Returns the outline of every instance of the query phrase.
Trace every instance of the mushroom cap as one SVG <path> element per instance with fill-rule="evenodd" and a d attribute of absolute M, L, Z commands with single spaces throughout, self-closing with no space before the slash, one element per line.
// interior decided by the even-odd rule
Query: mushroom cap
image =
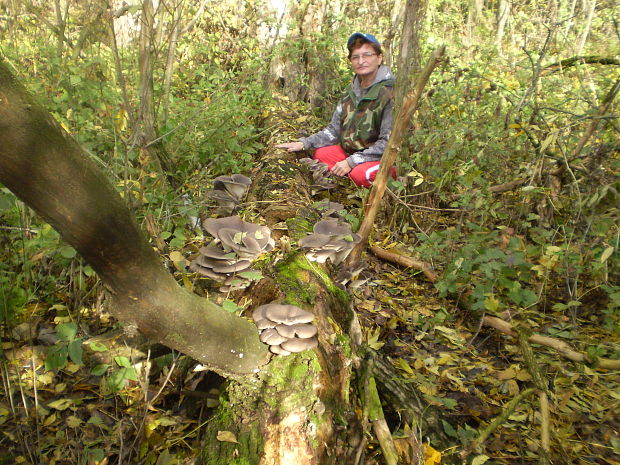
<path fill-rule="evenodd" d="M 265 318 L 263 319 L 254 320 L 256 325 L 259 330 L 263 330 L 269 328 L 274 328 L 277 324 Z"/>
<path fill-rule="evenodd" d="M 215 200 L 219 203 L 223 202 L 235 204 L 237 203 L 237 199 L 228 192 L 224 190 L 214 189 L 215 190 L 208 191 L 207 194 L 208 197 Z"/>
<path fill-rule="evenodd" d="M 314 233 L 300 239 L 298 245 L 303 248 L 319 248 L 324 246 L 330 242 L 331 236 L 323 234 L 318 234 Z"/>
<path fill-rule="evenodd" d="M 344 205 L 340 203 L 331 201 L 327 199 L 324 199 L 316 204 L 316 207 L 321 210 L 336 210 L 336 211 L 345 209 Z"/>
<path fill-rule="evenodd" d="M 214 189 L 221 192 L 228 193 L 238 201 L 244 194 L 247 188 L 251 183 L 250 178 L 240 174 L 234 174 L 231 176 L 219 176 L 214 179 Z"/>
<path fill-rule="evenodd" d="M 263 343 L 270 345 L 278 345 L 289 339 L 283 336 L 277 332 L 275 328 L 267 328 L 262 331 L 259 338 Z"/>
<path fill-rule="evenodd" d="M 256 321 L 266 319 L 265 312 L 265 311 L 268 306 L 268 304 L 266 305 L 261 305 L 259 306 L 253 311 L 252 316 L 253 320 Z"/>
<path fill-rule="evenodd" d="M 334 236 L 347 235 L 351 234 L 351 225 L 344 223 L 342 223 L 335 219 L 325 219 L 320 221 L 315 224 L 313 229 L 314 233 L 327 235 Z"/>
<path fill-rule="evenodd" d="M 220 273 L 231 273 L 236 272 L 243 271 L 249 268 L 251 264 L 251 260 L 241 260 L 232 264 L 228 264 L 221 262 L 212 266 L 213 271 Z"/>
<path fill-rule="evenodd" d="M 209 233 L 220 240 L 225 246 L 238 252 L 244 249 L 247 259 L 250 254 L 253 258 L 259 254 L 273 249 L 275 242 L 271 237 L 271 231 L 267 226 L 263 226 L 243 221 L 240 217 L 236 216 L 221 218 L 212 218 L 206 219 L 203 223 L 204 229 Z"/>
<path fill-rule="evenodd" d="M 311 261 L 315 261 L 319 263 L 325 263 L 327 259 L 332 257 L 336 252 L 332 250 L 312 250 L 306 253 L 306 257 Z"/>
<path fill-rule="evenodd" d="M 244 175 L 240 174 L 234 174 L 230 177 L 234 182 L 248 186 L 251 184 L 251 179 L 248 177 Z"/>
<path fill-rule="evenodd" d="M 331 216 L 332 217 L 339 218 L 339 212 L 345 209 L 344 205 L 337 202 L 333 202 L 326 199 L 316 204 L 316 208 L 322 212 L 322 216 L 325 217 Z"/>
<path fill-rule="evenodd" d="M 314 318 L 313 314 L 293 305 L 281 304 L 269 304 L 267 309 L 265 309 L 264 314 L 266 318 L 274 322 L 289 325 L 311 322 Z"/>
<path fill-rule="evenodd" d="M 273 353 L 279 355 L 287 356 L 291 354 L 291 352 L 284 349 L 279 345 L 273 345 L 269 347 L 269 350 Z"/>
<path fill-rule="evenodd" d="M 216 273 L 209 268 L 201 266 L 195 261 L 190 264 L 190 270 L 201 274 L 217 281 L 223 281 L 226 279 L 226 275 Z"/>
<path fill-rule="evenodd" d="M 251 182 L 250 178 L 240 174 L 235 174 L 230 177 L 228 181 L 224 183 L 226 190 L 231 194 L 238 200 L 241 200 Z"/>
<path fill-rule="evenodd" d="M 244 221 L 238 216 L 228 216 L 230 217 L 218 218 L 208 218 L 204 220 L 202 224 L 204 229 L 210 234 L 214 237 L 219 238 L 218 233 L 220 229 L 225 228 L 231 228 L 240 231 L 243 229 L 243 225 Z"/>
<path fill-rule="evenodd" d="M 303 339 L 301 338 L 293 338 L 281 343 L 280 347 L 286 351 L 293 352 L 301 352 L 306 350 L 315 348 L 318 344 L 318 339 L 315 337 Z"/>
<path fill-rule="evenodd" d="M 225 261 L 230 264 L 236 262 L 239 258 L 232 252 L 226 252 L 219 246 L 214 243 L 212 243 L 207 246 L 200 248 L 199 251 L 202 255 L 219 260 Z"/>
<path fill-rule="evenodd" d="M 275 330 L 283 337 L 287 339 L 297 337 L 306 339 L 312 337 L 316 335 L 318 331 L 317 327 L 312 324 L 302 324 L 288 325 L 280 324 L 275 326 Z"/>

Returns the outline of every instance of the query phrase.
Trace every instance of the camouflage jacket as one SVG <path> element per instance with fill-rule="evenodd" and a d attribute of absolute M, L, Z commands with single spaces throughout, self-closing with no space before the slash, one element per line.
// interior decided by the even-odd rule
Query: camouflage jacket
<path fill-rule="evenodd" d="M 340 101 L 328 126 L 321 131 L 309 137 L 300 139 L 304 144 L 305 149 L 323 147 L 340 143 L 348 156 L 347 161 L 351 167 L 365 162 L 379 160 L 387 146 L 392 124 L 392 102 L 394 77 L 387 66 L 381 65 L 378 71 L 373 84 L 365 89 L 361 88 L 359 78 L 355 77 L 352 84 L 347 88 L 344 98 Z"/>

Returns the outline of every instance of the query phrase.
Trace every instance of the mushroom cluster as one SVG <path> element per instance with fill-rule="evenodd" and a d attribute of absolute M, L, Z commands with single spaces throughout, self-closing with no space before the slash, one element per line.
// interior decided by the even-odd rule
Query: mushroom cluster
<path fill-rule="evenodd" d="M 311 186 L 314 187 L 324 189 L 331 189 L 337 186 L 336 184 L 330 180 L 329 176 L 330 172 L 327 164 L 321 162 L 317 160 L 310 158 L 301 158 L 299 161 L 304 164 L 307 165 L 310 170 L 314 184 Z"/>
<path fill-rule="evenodd" d="M 299 246 L 304 249 L 307 249 L 306 256 L 309 260 L 321 263 L 325 263 L 328 258 L 335 266 L 345 260 L 353 248 L 361 239 L 359 235 L 352 233 L 351 227 L 348 223 L 344 223 L 332 218 L 326 218 L 314 224 L 313 233 L 303 238 L 299 242 Z"/>
<path fill-rule="evenodd" d="M 209 191 L 207 195 L 214 200 L 215 200 L 219 207 L 217 211 L 218 214 L 229 215 L 233 212 L 238 203 L 240 203 L 248 187 L 251 183 L 250 178 L 240 174 L 234 174 L 230 176 L 220 176 L 214 179 L 214 183 L 213 190 Z"/>
<path fill-rule="evenodd" d="M 223 283 L 220 290 L 224 292 L 231 290 L 242 289 L 248 286 L 251 281 L 251 274 L 248 273 L 252 260 L 256 259 L 262 253 L 271 251 L 275 243 L 271 236 L 270 228 L 243 221 L 239 216 L 232 216 L 221 218 L 208 218 L 203 223 L 204 229 L 216 239 L 207 246 L 199 249 L 200 255 L 190 265 L 191 270 Z"/>
<path fill-rule="evenodd" d="M 271 353 L 282 355 L 289 355 L 294 352 L 301 352 L 318 346 L 317 333 L 317 327 L 310 323 L 314 318 L 313 314 L 293 305 L 270 303 L 256 308 L 253 313 L 253 318 L 260 332 L 260 340 L 270 346 Z"/>

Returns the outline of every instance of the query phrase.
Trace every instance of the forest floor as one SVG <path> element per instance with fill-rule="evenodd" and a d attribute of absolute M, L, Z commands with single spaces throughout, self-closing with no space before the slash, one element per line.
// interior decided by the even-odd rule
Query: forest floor
<path fill-rule="evenodd" d="M 59 290 L 56 305 L 32 302 L 23 314 L 27 316 L 1 342 L 6 362 L 2 363 L 3 396 L 0 400 L 0 463 L 87 464 L 132 463 L 155 465 L 198 463 L 204 427 L 219 401 L 220 377 L 198 369 L 192 360 L 159 347 L 151 347 L 119 330 L 117 322 L 110 317 L 100 299 L 91 299 L 92 304 L 71 309 L 71 297 Z M 458 464 L 458 454 L 517 396 L 532 385 L 532 377 L 516 340 L 482 325 L 481 318 L 461 309 L 454 300 L 442 299 L 420 271 L 399 267 L 368 254 L 360 277 L 368 281 L 350 291 L 352 305 L 359 318 L 369 347 L 390 357 L 404 379 L 418 388 L 429 404 L 441 407 L 450 421 L 444 423 L 444 432 L 454 440 L 455 447 L 426 455 L 425 465 L 439 463 L 440 458 Z M 534 345 L 535 359 L 544 370 L 552 395 L 550 406 L 551 462 L 620 465 L 620 378 L 617 372 L 600 370 L 566 360 L 552 349 Z M 542 419 L 537 394 L 525 398 L 464 463 L 539 463 Z M 595 301 L 567 313 L 551 310 L 529 316 L 530 329 L 568 342 L 577 349 L 617 343 L 601 330 L 596 315 Z M 448 228 L 460 220 L 450 213 L 428 209 L 418 215 L 415 226 L 401 226 L 396 219 L 396 205 L 389 199 L 377 221 L 373 242 L 382 248 L 410 255 L 415 253 L 415 237 L 421 228 Z M 415 463 L 406 457 L 405 430 L 395 407 L 384 405 L 404 463 Z M 331 200 L 340 202 L 353 212 L 360 206 L 359 190 L 341 181 Z M 167 265 L 188 288 L 197 285 L 193 277 L 168 252 Z M 238 314 L 252 305 L 248 299 L 210 294 Z M 198 233 L 175 251 L 186 257 L 194 253 L 203 239 Z M 377 442 L 369 441 L 367 465 L 384 463 Z M 93 277 L 89 282 L 93 296 L 102 295 L 102 290 Z M 235 441 L 223 431 L 220 440 Z M 50 348 L 57 358 L 57 366 L 50 356 Z M 74 323 L 80 334 L 71 331 Z"/>

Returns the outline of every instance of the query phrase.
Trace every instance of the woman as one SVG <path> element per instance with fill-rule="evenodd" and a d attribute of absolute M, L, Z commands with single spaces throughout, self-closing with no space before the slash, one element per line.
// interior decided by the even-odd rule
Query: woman
<path fill-rule="evenodd" d="M 332 173 L 339 176 L 347 175 L 359 186 L 369 187 L 374 180 L 378 171 L 380 160 L 386 148 L 392 125 L 392 106 L 394 77 L 388 67 L 382 64 L 383 58 L 381 45 L 373 35 L 356 32 L 349 37 L 347 44 L 351 66 L 356 76 L 338 105 L 328 126 L 320 132 L 298 141 L 276 145 L 291 152 L 315 148 L 314 158 L 327 164 Z"/>

